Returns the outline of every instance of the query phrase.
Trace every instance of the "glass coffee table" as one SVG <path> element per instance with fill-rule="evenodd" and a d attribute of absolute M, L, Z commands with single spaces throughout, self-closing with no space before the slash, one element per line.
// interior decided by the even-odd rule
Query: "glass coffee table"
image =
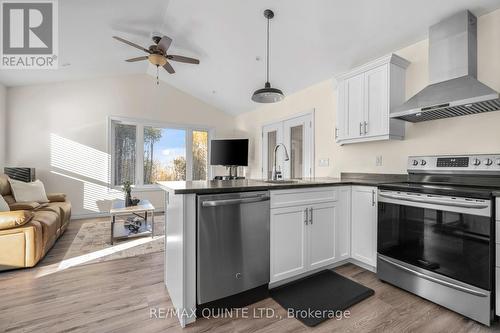
<path fill-rule="evenodd" d="M 122 239 L 140 237 L 149 236 L 154 237 L 154 213 L 155 207 L 147 200 L 141 200 L 137 205 L 126 207 L 124 200 L 114 200 L 110 209 L 111 221 L 111 244 L 113 245 L 115 239 Z M 124 221 L 117 222 L 117 218 L 122 216 L 131 216 L 141 222 L 137 230 L 130 230 L 127 226 L 126 220 Z M 150 220 L 148 218 L 150 214 Z"/>

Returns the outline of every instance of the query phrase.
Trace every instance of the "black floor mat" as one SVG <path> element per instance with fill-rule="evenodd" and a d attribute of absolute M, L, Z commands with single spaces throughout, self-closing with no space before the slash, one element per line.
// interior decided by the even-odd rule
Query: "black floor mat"
<path fill-rule="evenodd" d="M 315 326 L 327 319 L 332 318 L 335 311 L 342 311 L 370 296 L 374 294 L 373 290 L 340 275 L 330 270 L 325 270 L 313 275 L 270 290 L 271 297 L 290 313 L 293 310 L 294 317 L 308 326 Z"/>

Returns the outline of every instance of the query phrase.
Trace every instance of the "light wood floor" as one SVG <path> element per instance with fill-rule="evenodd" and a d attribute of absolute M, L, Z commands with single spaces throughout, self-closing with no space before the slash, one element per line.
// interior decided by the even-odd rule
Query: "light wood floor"
<path fill-rule="evenodd" d="M 418 297 L 379 281 L 373 273 L 350 264 L 337 268 L 338 272 L 375 290 L 375 295 L 352 307 L 350 318 L 340 320 L 330 319 L 312 330 L 294 319 L 286 318 L 286 312 L 270 298 L 252 305 L 249 310 L 251 314 L 255 308 L 271 308 L 274 312 L 275 318 L 201 319 L 184 330 L 180 328 L 176 318 L 150 319 L 150 309 L 170 309 L 172 305 L 163 283 L 163 253 L 156 253 L 75 267 L 59 271 L 54 267 L 76 234 L 81 222 L 73 221 L 66 234 L 59 240 L 49 258 L 50 264 L 34 268 L 0 273 L 0 332 L 191 332 L 377 332 L 474 332 L 499 331 L 498 323 L 492 328 L 486 327 Z"/>

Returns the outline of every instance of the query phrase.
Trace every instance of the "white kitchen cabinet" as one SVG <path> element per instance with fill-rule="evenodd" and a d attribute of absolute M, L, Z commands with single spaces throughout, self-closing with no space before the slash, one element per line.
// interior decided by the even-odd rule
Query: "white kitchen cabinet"
<path fill-rule="evenodd" d="M 366 186 L 352 186 L 351 211 L 351 257 L 372 267 L 376 267 L 377 226 L 377 188 Z"/>
<path fill-rule="evenodd" d="M 405 102 L 405 72 L 410 62 L 392 53 L 391 55 L 378 59 L 337 77 L 338 102 L 337 107 L 337 122 L 335 134 L 338 143 L 344 144 L 378 140 L 404 139 L 405 125 L 403 121 L 389 118 L 391 109 Z"/>
<path fill-rule="evenodd" d="M 271 214 L 270 233 L 271 237 L 270 242 L 271 270 L 271 282 L 288 278 L 302 273 L 306 271 L 306 210 L 309 208 L 305 206 L 294 206 L 284 208 L 272 209 Z"/>
<path fill-rule="evenodd" d="M 335 263 L 338 259 L 337 232 L 346 228 L 339 225 L 339 217 L 347 214 L 339 212 L 338 187 L 318 188 L 271 191 L 271 283 L 285 279 Z"/>
<path fill-rule="evenodd" d="M 349 258 L 351 254 L 350 250 L 351 246 L 351 186 L 343 186 L 338 188 L 337 219 L 337 229 L 335 242 L 336 248 L 337 260 L 344 260 Z"/>
<path fill-rule="evenodd" d="M 310 207 L 309 208 L 308 240 L 308 270 L 319 268 L 331 264 L 335 262 L 337 258 L 336 247 L 336 235 L 338 227 L 338 210 L 336 202 L 329 202 L 331 203 L 317 204 Z"/>

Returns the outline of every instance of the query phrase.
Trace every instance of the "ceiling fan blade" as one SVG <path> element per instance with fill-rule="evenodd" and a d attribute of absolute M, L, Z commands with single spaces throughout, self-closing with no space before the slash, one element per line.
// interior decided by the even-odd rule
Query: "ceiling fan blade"
<path fill-rule="evenodd" d="M 174 61 L 186 63 L 193 64 L 198 64 L 201 62 L 197 59 L 192 58 L 176 55 L 168 55 L 167 58 Z"/>
<path fill-rule="evenodd" d="M 137 57 L 125 60 L 127 62 L 134 62 L 146 60 L 148 59 L 148 56 L 144 56 L 140 57 Z"/>
<path fill-rule="evenodd" d="M 143 47 L 131 42 L 124 39 L 120 37 L 114 36 L 113 37 L 113 38 L 119 41 L 136 48 L 142 50 L 147 53 L 152 53 L 149 50 Z"/>
<path fill-rule="evenodd" d="M 172 39 L 164 35 L 158 43 L 158 48 L 164 52 L 165 55 L 166 53 L 166 52 L 170 46 L 172 42 Z"/>
<path fill-rule="evenodd" d="M 163 67 L 168 73 L 173 74 L 175 73 L 175 71 L 173 67 L 167 62 Z"/>

